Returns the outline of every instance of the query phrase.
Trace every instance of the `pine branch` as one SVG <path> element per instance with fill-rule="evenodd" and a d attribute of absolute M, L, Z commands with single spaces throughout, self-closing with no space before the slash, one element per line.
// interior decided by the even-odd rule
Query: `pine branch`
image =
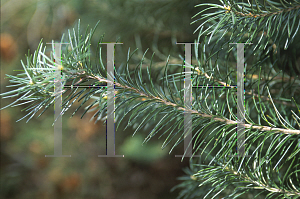
<path fill-rule="evenodd" d="M 178 104 L 172 103 L 158 97 L 159 96 L 154 97 L 140 91 L 135 88 L 120 84 L 121 83 L 112 82 L 106 79 L 101 78 L 96 76 L 87 76 L 87 78 L 94 79 L 98 80 L 100 82 L 113 83 L 114 85 L 124 89 L 129 89 L 140 95 L 141 97 L 145 97 L 151 99 L 157 100 L 158 102 L 162 103 L 167 106 L 173 106 L 173 107 L 183 111 L 186 113 L 190 113 L 195 114 L 201 117 L 206 118 L 213 119 L 211 120 L 222 122 L 228 124 L 238 124 L 238 122 L 236 121 L 231 120 L 218 117 L 214 116 L 215 115 L 210 115 L 203 113 L 201 113 L 195 110 L 190 109 L 183 107 L 179 107 Z M 300 130 L 296 130 L 279 128 L 274 128 L 266 126 L 258 126 L 250 124 L 243 124 L 244 127 L 250 129 L 257 129 L 261 131 L 273 131 L 286 134 L 299 134 L 300 136 Z M 227 84 L 223 82 L 218 82 L 221 83 L 225 86 Z M 205 76 L 209 77 L 207 74 Z"/>
<path fill-rule="evenodd" d="M 258 14 L 252 14 L 251 12 L 247 13 L 240 12 L 233 10 L 235 11 L 233 11 L 235 15 L 245 17 L 259 18 L 272 16 L 275 15 L 280 15 L 278 14 L 289 12 L 293 10 L 300 9 L 300 5 L 296 5 L 294 6 L 282 9 L 278 9 L 280 10 L 275 12 L 270 12 L 266 11 L 264 11 L 268 13 Z M 227 13 L 231 11 L 231 10 L 230 6 L 226 7 L 225 5 L 224 8 L 224 9 L 228 11 L 224 12 Z"/>
<path fill-rule="evenodd" d="M 200 170 L 196 173 L 190 176 L 192 180 L 203 182 L 198 186 L 202 186 L 209 182 L 219 180 L 225 180 L 224 176 L 226 176 L 226 178 L 231 177 L 231 179 L 240 179 L 238 180 L 249 185 L 245 186 L 243 186 L 247 189 L 257 189 L 259 190 L 264 189 L 272 193 L 278 193 L 287 196 L 300 196 L 300 192 L 290 190 L 286 190 L 275 187 L 261 181 L 254 180 L 252 179 L 247 175 L 240 172 L 239 172 L 233 168 L 230 168 L 224 164 L 221 164 L 221 166 L 215 166 L 211 168 L 209 167 L 206 169 L 202 169 Z M 210 175 L 212 174 L 212 170 L 219 170 L 223 175 L 224 173 L 227 175 L 222 176 L 218 175 L 214 176 Z M 201 165 L 204 166 L 206 165 Z M 215 178 L 214 180 L 212 179 Z M 255 185 L 257 186 L 252 186 Z"/>
<path fill-rule="evenodd" d="M 118 90 L 116 97 L 116 115 L 119 122 L 117 129 L 123 120 L 127 118 L 127 126 L 135 125 L 133 135 L 148 124 L 151 128 L 145 142 L 152 138 L 155 134 L 161 132 L 161 136 L 168 134 L 162 147 L 168 145 L 175 137 L 179 137 L 173 146 L 171 152 L 184 138 L 184 113 L 192 113 L 192 129 L 194 154 L 201 151 L 208 154 L 205 158 L 208 163 L 208 169 L 201 170 L 195 175 L 190 178 L 200 177 L 206 181 L 202 184 L 213 185 L 207 194 L 215 197 L 228 186 L 234 186 L 239 183 L 246 186 L 239 187 L 244 190 L 248 189 L 247 185 L 252 184 L 254 189 L 259 187 L 269 191 L 271 197 L 273 193 L 278 193 L 282 196 L 299 195 L 298 186 L 287 181 L 298 177 L 299 169 L 299 141 L 300 130 L 295 127 L 300 124 L 300 118 L 296 113 L 298 108 L 297 90 L 298 81 L 297 77 L 283 85 L 284 73 L 274 71 L 273 65 L 260 60 L 262 56 L 262 49 L 255 50 L 260 56 L 253 61 L 252 72 L 252 77 L 245 80 L 247 93 L 253 97 L 245 100 L 246 114 L 243 133 L 245 134 L 245 155 L 255 155 L 255 159 L 242 157 L 235 161 L 231 156 L 236 147 L 237 142 L 236 127 L 238 123 L 233 110 L 237 104 L 235 92 L 225 89 L 237 87 L 232 85 L 237 85 L 233 74 L 236 69 L 230 56 L 221 57 L 221 49 L 227 53 L 234 52 L 233 48 L 226 48 L 225 44 L 233 41 L 240 42 L 248 30 L 253 31 L 253 35 L 245 41 L 249 42 L 257 39 L 258 45 L 261 41 L 256 36 L 259 31 L 274 34 L 275 27 L 271 24 L 272 16 L 293 25 L 286 28 L 288 38 L 294 32 L 293 38 L 298 31 L 294 26 L 298 13 L 291 14 L 287 16 L 282 15 L 286 12 L 291 13 L 298 9 L 282 8 L 278 15 L 265 15 L 260 5 L 256 4 L 255 12 L 252 4 L 235 4 L 231 1 L 225 2 L 223 6 L 215 4 L 205 4 L 213 7 L 206 9 L 217 8 L 222 10 L 204 15 L 205 22 L 199 26 L 200 34 L 199 39 L 207 33 L 202 46 L 195 44 L 195 51 L 197 67 L 187 66 L 193 69 L 193 78 L 192 85 L 224 85 L 219 89 L 197 88 L 192 99 L 192 108 L 184 107 L 184 94 L 185 88 L 181 89 L 184 77 L 183 66 L 179 60 L 174 59 L 172 63 L 178 66 L 174 74 L 169 74 L 170 56 L 158 75 L 154 77 L 151 71 L 155 66 L 161 67 L 162 63 L 153 63 L 153 57 L 147 60 L 145 56 L 147 51 L 140 57 L 134 70 L 129 71 L 130 60 L 135 52 L 128 51 L 127 60 L 115 72 L 115 81 L 110 81 L 101 57 L 101 47 L 97 44 L 96 63 L 92 62 L 90 50 L 91 40 L 95 28 L 81 37 L 79 24 L 77 31 L 68 31 L 68 41 L 71 49 L 63 51 L 62 65 L 56 66 L 52 54 L 47 56 L 46 51 L 41 42 L 34 55 L 28 55 L 26 63 L 21 62 L 25 72 L 15 76 L 9 75 L 10 81 L 16 89 L 0 94 L 6 98 L 19 97 L 16 101 L 3 108 L 29 104 L 24 110 L 30 112 L 21 119 L 29 116 L 28 122 L 40 109 L 45 108 L 38 117 L 54 103 L 55 96 L 52 90 L 54 86 L 55 70 L 60 69 L 62 74 L 62 81 L 66 88 L 57 94 L 65 96 L 69 92 L 64 99 L 62 106 L 62 115 L 68 110 L 77 99 L 81 103 L 74 113 L 91 99 L 92 103 L 86 107 L 82 117 L 89 111 L 96 111 L 93 117 L 97 121 L 101 120 L 106 113 L 107 99 L 105 84 L 113 84 Z M 293 109 L 287 109 L 284 101 L 271 98 L 272 89 L 281 93 L 276 97 L 284 95 L 284 98 L 294 102 Z M 250 10 L 266 20 L 267 28 L 258 21 L 233 12 L 241 12 L 249 15 Z M 89 90 L 85 88 L 79 90 L 80 86 L 91 82 L 96 86 Z M 237 185 L 233 193 L 227 197 L 237 197 L 242 194 Z M 268 4 L 263 6 L 270 13 L 275 13 L 275 8 Z M 276 82 L 273 78 L 282 73 L 282 82 Z M 231 30 L 229 41 L 220 41 Z M 215 41 L 213 47 L 207 45 L 205 39 L 209 37 L 208 41 Z M 279 174 L 279 169 L 286 172 L 281 180 Z M 278 179 L 274 179 L 273 172 L 278 173 Z M 204 48 L 212 51 L 208 56 Z M 150 66 L 144 67 L 145 59 Z M 162 71 L 164 71 L 163 77 L 158 81 Z M 220 166 L 211 166 L 212 162 Z M 259 78 L 253 78 L 254 73 Z M 197 186 L 190 188 L 198 190 Z"/>
<path fill-rule="evenodd" d="M 178 104 L 172 103 L 158 97 L 151 96 L 138 90 L 135 88 L 120 84 L 115 82 L 114 85 L 124 89 L 129 89 L 140 95 L 141 97 L 145 97 L 147 98 L 156 100 L 163 104 L 167 106 L 173 106 L 173 107 L 183 111 L 186 113 L 192 113 L 204 118 L 210 118 L 210 119 L 228 124 L 237 124 L 238 122 L 231 120 L 218 117 L 214 116 L 215 115 L 210 115 L 198 112 L 198 111 L 182 107 L 178 107 Z M 252 129 L 257 129 L 261 131 L 273 131 L 286 134 L 300 134 L 300 130 L 296 130 L 279 128 L 274 128 L 266 126 L 258 126 L 250 124 L 245 124 L 243 125 L 245 128 Z M 97 79 L 99 82 L 114 83 L 110 81 L 96 76 L 87 76 L 87 78 L 93 79 Z"/>

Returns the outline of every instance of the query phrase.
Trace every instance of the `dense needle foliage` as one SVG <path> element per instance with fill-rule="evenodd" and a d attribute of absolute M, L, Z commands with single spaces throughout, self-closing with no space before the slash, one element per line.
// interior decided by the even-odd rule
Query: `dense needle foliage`
<path fill-rule="evenodd" d="M 221 195 L 225 198 L 243 198 L 243 194 L 252 191 L 259 198 L 300 198 L 300 82 L 300 32 L 300 2 L 295 0 L 291 1 L 281 0 L 224 1 L 220 0 L 219 3 L 206 3 L 195 5 L 200 10 L 193 18 L 198 27 L 194 32 L 199 35 L 193 46 L 193 60 L 191 65 L 185 64 L 184 58 L 168 56 L 164 64 L 154 61 L 154 54 L 149 56 L 146 51 L 141 55 L 129 49 L 127 59 L 115 65 L 115 102 L 116 128 L 125 128 L 132 125 L 136 133 L 147 132 L 145 143 L 157 134 L 165 139 L 163 146 L 172 145 L 171 150 L 184 140 L 184 113 L 192 113 L 193 153 L 201 156 L 192 158 L 190 168 L 185 170 L 188 175 L 180 178 L 183 182 L 176 187 L 181 189 L 179 198 L 215 198 Z M 104 40 L 101 36 L 97 44 L 91 43 L 95 29 L 83 31 L 78 23 L 77 29 L 70 30 L 61 38 L 61 43 L 71 43 L 67 47 L 63 46 L 60 70 L 64 87 L 63 93 L 62 115 L 77 101 L 81 102 L 74 115 L 80 107 L 85 106 L 85 112 L 94 112 L 93 118 L 95 122 L 106 119 L 107 93 L 106 84 L 110 83 L 105 64 L 104 45 L 99 44 Z M 15 76 L 7 75 L 14 89 L 0 95 L 4 98 L 19 97 L 15 101 L 4 108 L 27 104 L 25 119 L 29 120 L 35 115 L 40 116 L 46 110 L 53 107 L 55 97 L 53 93 L 55 73 L 58 67 L 53 58 L 54 46 L 49 50 L 42 41 L 33 55 L 28 54 L 26 62 L 21 62 L 24 72 Z M 236 45 L 231 43 L 248 43 L 245 47 L 245 75 L 244 79 L 245 95 L 244 105 L 245 111 L 244 133 L 245 137 L 245 156 L 239 157 L 233 156 L 236 152 L 237 100 L 236 91 L 237 79 L 236 64 L 237 54 Z M 187 108 L 184 104 L 184 82 L 185 68 L 192 68 L 192 106 Z M 84 85 L 93 85 L 97 87 L 78 87 Z M 93 45 L 96 50 L 90 50 Z"/>

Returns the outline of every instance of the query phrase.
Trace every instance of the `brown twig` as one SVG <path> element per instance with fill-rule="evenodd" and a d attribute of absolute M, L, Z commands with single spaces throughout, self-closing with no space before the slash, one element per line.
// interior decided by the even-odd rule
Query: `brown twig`
<path fill-rule="evenodd" d="M 227 124 L 236 124 L 239 122 L 231 120 L 218 117 L 215 117 L 212 115 L 207 114 L 203 113 L 199 113 L 198 111 L 182 107 L 178 107 L 178 105 L 167 101 L 162 99 L 158 97 L 150 96 L 136 89 L 116 82 L 112 82 L 106 79 L 96 76 L 87 76 L 87 78 L 96 79 L 100 82 L 112 83 L 117 86 L 125 89 L 129 89 L 145 97 L 155 99 L 165 104 L 170 106 L 177 107 L 177 109 L 184 111 L 185 113 L 189 113 L 196 114 L 202 117 L 207 118 L 212 118 L 213 120 L 223 122 Z M 300 130 L 296 130 L 279 128 L 274 128 L 266 126 L 259 126 L 248 124 L 241 124 L 246 128 L 248 128 L 257 129 L 261 131 L 277 131 L 286 134 L 299 134 L 300 136 Z"/>

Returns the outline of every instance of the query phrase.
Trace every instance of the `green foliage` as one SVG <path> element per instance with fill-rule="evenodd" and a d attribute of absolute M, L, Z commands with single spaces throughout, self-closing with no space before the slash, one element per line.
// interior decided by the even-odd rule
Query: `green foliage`
<path fill-rule="evenodd" d="M 195 158 L 198 164 L 191 160 L 191 168 L 186 170 L 187 176 L 180 178 L 183 182 L 175 188 L 182 188 L 179 198 L 215 198 L 220 195 L 226 198 L 243 198 L 243 194 L 253 190 L 253 196 L 268 198 L 300 198 L 300 115 L 300 107 L 299 50 L 300 2 L 295 0 L 291 2 L 281 0 L 277 2 L 268 0 L 240 2 L 229 1 L 223 2 L 218 3 L 208 3 L 195 6 L 207 6 L 196 15 L 201 22 L 195 32 L 199 31 L 199 36 L 193 52 L 197 62 L 189 66 L 192 70 L 192 86 L 202 86 L 193 89 L 192 94 L 193 100 L 191 108 L 184 106 L 184 91 L 183 84 L 185 72 L 183 66 L 184 60 L 169 56 L 163 67 L 153 60 L 146 57 L 146 52 L 135 65 L 135 70 L 130 70 L 135 53 L 128 50 L 127 60 L 115 69 L 116 110 L 117 129 L 127 119 L 127 126 L 133 126 L 135 130 L 134 134 L 141 131 L 148 132 L 144 143 L 157 134 L 165 138 L 162 148 L 171 145 L 170 153 L 184 139 L 183 126 L 185 112 L 190 112 L 192 116 L 194 154 L 201 155 L 201 158 Z M 108 83 L 106 68 L 102 59 L 102 46 L 98 43 L 96 52 L 90 51 L 91 41 L 95 28 L 81 35 L 80 23 L 78 28 L 68 32 L 66 41 L 63 36 L 61 41 L 71 44 L 63 50 L 61 71 L 64 85 L 70 85 L 62 91 L 63 98 L 62 115 L 77 101 L 81 102 L 73 115 L 84 105 L 86 106 L 84 114 L 89 111 L 95 111 L 94 121 L 105 120 L 107 103 L 105 97 L 107 90 L 104 86 Z M 48 55 L 42 41 L 34 54 L 27 56 L 26 64 L 22 62 L 24 72 L 15 76 L 7 75 L 15 90 L 0 94 L 6 98 L 19 96 L 17 100 L 4 108 L 29 104 L 25 110 L 29 120 L 40 111 L 39 116 L 54 104 L 53 83 L 56 68 L 52 54 Z M 244 127 L 245 141 L 245 156 L 235 158 L 236 146 L 236 108 L 237 104 L 236 91 L 232 85 L 236 85 L 236 46 L 229 43 L 253 43 L 253 45 L 245 45 L 245 123 Z M 79 88 L 71 85 L 91 85 L 100 86 L 93 88 Z M 232 193 L 225 192 L 230 186 Z M 172 59 L 177 64 L 169 64 Z M 94 101 L 86 105 L 90 99 Z"/>

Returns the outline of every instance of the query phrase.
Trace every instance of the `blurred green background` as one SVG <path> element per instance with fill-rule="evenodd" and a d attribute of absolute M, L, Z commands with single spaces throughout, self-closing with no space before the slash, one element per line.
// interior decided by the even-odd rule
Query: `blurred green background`
<path fill-rule="evenodd" d="M 49 110 L 39 118 L 34 117 L 26 124 L 26 119 L 17 123 L 15 122 L 26 114 L 20 111 L 27 105 L 1 110 L 1 186 L 0 197 L 13 199 L 26 198 L 66 198 L 141 199 L 174 199 L 178 194 L 178 189 L 170 194 L 170 189 L 181 181 L 175 179 L 185 173 L 181 170 L 188 165 L 188 160 L 180 161 L 174 154 L 183 154 L 183 143 L 169 155 L 169 147 L 161 151 L 162 140 L 158 140 L 156 135 L 148 144 L 141 145 L 148 132 L 139 132 L 132 138 L 133 129 L 129 128 L 124 131 L 120 128 L 116 133 L 116 154 L 125 155 L 125 158 L 98 158 L 97 155 L 105 154 L 105 145 L 106 127 L 100 122 L 95 124 L 89 121 L 92 114 L 87 114 L 80 120 L 82 110 L 70 119 L 72 111 L 76 109 L 76 104 L 63 117 L 63 154 L 73 156 L 69 158 L 45 158 L 45 155 L 53 155 L 53 129 L 52 124 L 54 116 L 53 112 Z M 198 10 L 193 7 L 201 1 L 163 0 L 74 0 L 70 1 L 62 0 L 1 0 L 1 93 L 10 90 L 6 87 L 9 83 L 4 74 L 17 74 L 16 70 L 22 70 L 20 60 L 25 60 L 25 54 L 34 52 L 42 38 L 44 43 L 54 40 L 59 41 L 62 35 L 69 28 L 73 28 L 81 20 L 82 31 L 89 25 L 93 28 L 99 19 L 100 23 L 94 37 L 94 42 L 98 42 L 101 35 L 105 33 L 104 42 L 113 42 L 117 40 L 124 43 L 116 50 L 116 54 L 125 57 L 128 48 L 134 49 L 139 46 L 139 56 L 149 47 L 148 58 L 155 51 L 157 61 L 166 61 L 166 57 L 170 54 L 177 57 L 179 53 L 184 56 L 183 45 L 175 45 L 175 42 L 192 42 L 197 38 L 197 34 L 193 34 L 195 26 L 190 25 L 191 18 Z M 8 105 L 13 99 L 1 99 L 1 107 Z M 126 59 L 115 61 L 120 63 Z"/>

